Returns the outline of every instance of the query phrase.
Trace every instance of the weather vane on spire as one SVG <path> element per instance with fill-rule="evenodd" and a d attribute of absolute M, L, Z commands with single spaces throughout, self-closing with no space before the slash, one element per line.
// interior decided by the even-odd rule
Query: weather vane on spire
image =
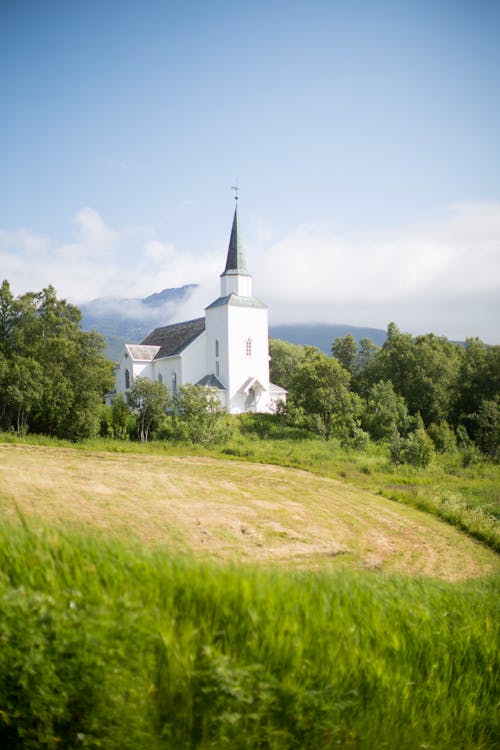
<path fill-rule="evenodd" d="M 235 201 L 238 201 L 238 194 L 239 188 L 237 184 L 230 187 L 231 190 L 234 191 L 235 197 Z"/>

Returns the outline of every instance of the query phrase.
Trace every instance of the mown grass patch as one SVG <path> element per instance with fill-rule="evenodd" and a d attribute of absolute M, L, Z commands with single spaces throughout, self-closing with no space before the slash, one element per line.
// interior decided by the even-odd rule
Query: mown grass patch
<path fill-rule="evenodd" d="M 458 451 L 435 456 L 432 466 L 422 469 L 390 463 L 388 447 L 371 442 L 363 451 L 342 448 L 335 440 L 327 442 L 273 426 L 270 437 L 258 429 L 250 431 L 248 423 L 242 431 L 235 418 L 231 438 L 223 444 L 206 447 L 171 441 L 155 441 L 145 444 L 130 441 L 101 438 L 74 443 L 35 435 L 28 435 L 21 439 L 6 433 L 0 435 L 1 442 L 54 447 L 72 447 L 80 450 L 177 456 L 212 456 L 255 463 L 266 463 L 302 469 L 325 476 L 338 479 L 432 514 L 449 523 L 500 553 L 500 465 L 485 459 L 464 467 Z M 256 420 L 257 429 L 260 423 Z"/>
<path fill-rule="evenodd" d="M 462 748 L 486 750 L 498 746 L 497 679 L 499 664 L 498 580 L 489 579 L 454 585 L 429 580 L 342 571 L 332 574 L 268 572 L 249 567 L 202 564 L 161 551 L 47 527 L 39 530 L 3 524 L 0 530 L 0 746 L 14 748 L 86 747 L 91 748 L 306 748 Z"/>

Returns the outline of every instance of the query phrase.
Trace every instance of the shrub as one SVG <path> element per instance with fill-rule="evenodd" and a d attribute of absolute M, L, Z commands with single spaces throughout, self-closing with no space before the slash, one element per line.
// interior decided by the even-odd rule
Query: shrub
<path fill-rule="evenodd" d="M 429 465 L 434 454 L 434 450 L 433 443 L 423 428 L 418 428 L 413 432 L 404 440 L 402 450 L 402 461 L 413 466 L 425 468 Z"/>
<path fill-rule="evenodd" d="M 443 453 L 452 451 L 456 448 L 457 442 L 455 434 L 446 421 L 439 423 L 433 423 L 428 427 L 427 432 L 433 443 L 437 453 Z"/>

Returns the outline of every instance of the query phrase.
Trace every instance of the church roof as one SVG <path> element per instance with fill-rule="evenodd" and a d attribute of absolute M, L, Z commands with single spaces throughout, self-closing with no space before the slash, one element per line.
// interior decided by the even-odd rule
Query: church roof
<path fill-rule="evenodd" d="M 229 246 L 224 274 L 237 274 L 235 273 L 249 275 L 246 266 L 245 256 L 239 233 L 237 206 L 235 208 Z"/>
<path fill-rule="evenodd" d="M 215 375 L 211 374 L 212 375 L 207 375 L 197 382 L 196 385 L 201 386 L 215 388 L 223 391 L 227 390 L 226 388 Z"/>
<path fill-rule="evenodd" d="M 218 306 L 227 305 L 243 307 L 266 308 L 268 306 L 253 297 L 248 297 L 239 295 L 232 293 L 226 296 L 218 298 L 205 309 L 210 309 Z"/>
<path fill-rule="evenodd" d="M 180 353 L 205 330 L 205 317 L 193 320 L 170 325 L 157 328 L 143 340 L 142 345 L 155 346 L 159 347 L 154 359 L 158 359 L 170 356 L 174 356 Z"/>
<path fill-rule="evenodd" d="M 130 356 L 133 360 L 146 361 L 150 361 L 154 359 L 160 348 L 159 346 L 152 346 L 138 345 L 126 344 L 126 348 Z"/>
<path fill-rule="evenodd" d="M 286 389 L 281 386 L 271 383 L 269 385 L 269 389 L 270 393 L 275 394 L 287 394 L 288 392 Z"/>

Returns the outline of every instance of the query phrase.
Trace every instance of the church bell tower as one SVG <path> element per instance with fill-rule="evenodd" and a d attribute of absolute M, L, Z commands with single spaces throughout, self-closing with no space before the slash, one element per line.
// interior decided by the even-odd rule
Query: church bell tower
<path fill-rule="evenodd" d="M 245 256 L 240 236 L 237 204 L 236 202 L 225 268 L 221 276 L 220 297 L 206 308 L 207 363 L 208 373 L 213 373 L 227 391 L 227 409 L 233 413 L 248 411 L 268 411 L 269 383 L 268 307 L 252 296 L 252 278 L 247 269 Z"/>

